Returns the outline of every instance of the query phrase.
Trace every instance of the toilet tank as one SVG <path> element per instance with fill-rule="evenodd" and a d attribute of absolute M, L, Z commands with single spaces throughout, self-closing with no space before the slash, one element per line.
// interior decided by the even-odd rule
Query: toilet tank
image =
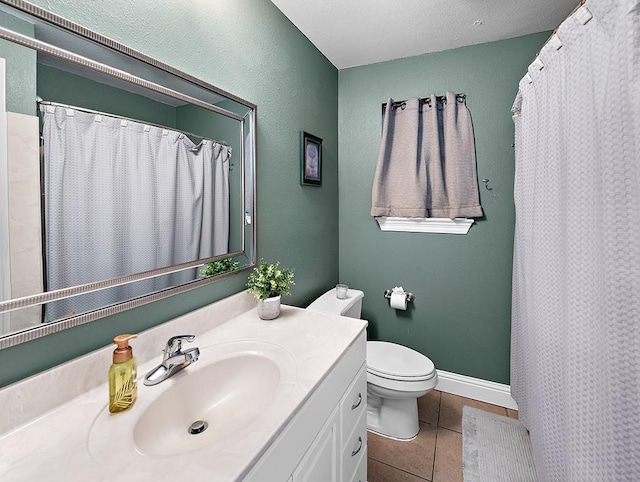
<path fill-rule="evenodd" d="M 362 300 L 364 296 L 364 292 L 353 289 L 348 290 L 346 299 L 338 299 L 336 296 L 336 289 L 333 288 L 322 295 L 309 305 L 306 309 L 318 312 L 324 312 L 359 319 L 361 315 Z"/>

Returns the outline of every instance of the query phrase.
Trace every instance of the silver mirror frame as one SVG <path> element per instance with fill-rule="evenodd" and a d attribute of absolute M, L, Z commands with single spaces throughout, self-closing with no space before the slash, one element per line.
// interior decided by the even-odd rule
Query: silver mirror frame
<path fill-rule="evenodd" d="M 131 275 L 0 302 L 0 313 L 12 311 L 86 293 L 172 273 L 230 257 L 246 256 L 248 264 L 234 271 L 199 280 L 58 321 L 13 333 L 0 337 L 0 350 L 125 311 L 209 284 L 254 267 L 257 263 L 256 195 L 257 109 L 256 105 L 106 37 L 23 0 L 0 0 L 0 2 L 48 23 L 173 75 L 247 107 L 249 111 L 244 117 L 160 85 L 69 52 L 37 40 L 0 27 L 0 39 L 7 40 L 117 78 L 204 108 L 240 121 L 245 135 L 244 123 L 249 122 L 253 150 L 251 155 L 254 165 L 251 171 L 252 206 L 242 206 L 243 219 L 248 207 L 251 214 L 250 249 L 247 253 L 246 227 L 248 223 L 242 223 L 242 251 Z M 242 177 L 243 205 L 246 199 L 247 173 Z M 242 152 L 242 164 L 244 167 L 244 152 Z"/>

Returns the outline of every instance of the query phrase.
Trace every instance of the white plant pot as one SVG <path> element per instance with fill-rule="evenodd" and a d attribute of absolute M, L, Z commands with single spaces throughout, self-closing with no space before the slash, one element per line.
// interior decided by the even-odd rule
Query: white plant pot
<path fill-rule="evenodd" d="M 276 296 L 262 300 L 258 300 L 257 309 L 258 314 L 261 319 L 266 320 L 270 320 L 274 319 L 278 317 L 280 313 L 281 301 L 281 296 Z"/>

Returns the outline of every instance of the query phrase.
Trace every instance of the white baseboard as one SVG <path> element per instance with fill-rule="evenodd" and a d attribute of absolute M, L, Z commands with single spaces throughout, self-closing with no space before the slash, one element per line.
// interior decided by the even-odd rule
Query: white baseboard
<path fill-rule="evenodd" d="M 510 394 L 510 386 L 494 382 L 457 374 L 441 370 L 437 370 L 438 376 L 438 381 L 437 390 L 496 405 L 511 409 L 517 410 L 517 404 Z"/>

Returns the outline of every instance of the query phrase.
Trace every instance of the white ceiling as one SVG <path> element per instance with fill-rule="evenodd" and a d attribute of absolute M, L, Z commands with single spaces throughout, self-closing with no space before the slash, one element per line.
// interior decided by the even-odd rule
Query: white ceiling
<path fill-rule="evenodd" d="M 339 69 L 363 65 L 514 37 L 553 29 L 558 26 L 577 5 L 579 0 L 271 0 L 312 43 Z"/>

